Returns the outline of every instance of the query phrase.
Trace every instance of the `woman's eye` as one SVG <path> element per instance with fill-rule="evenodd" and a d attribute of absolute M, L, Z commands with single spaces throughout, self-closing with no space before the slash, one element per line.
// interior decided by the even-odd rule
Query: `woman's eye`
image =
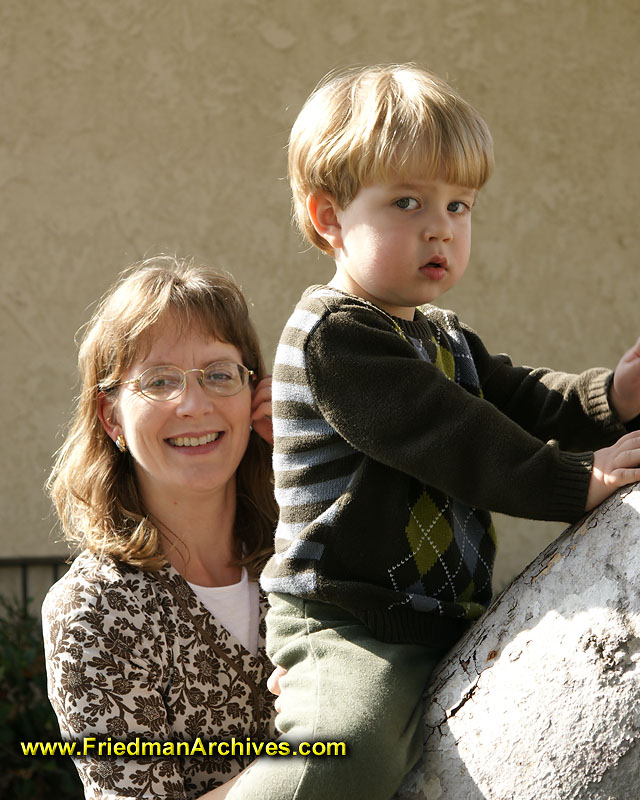
<path fill-rule="evenodd" d="M 233 372 L 231 369 L 220 367 L 216 367 L 216 368 L 205 372 L 205 379 L 207 382 L 218 383 L 225 383 L 233 380 L 234 376 Z"/>
<path fill-rule="evenodd" d="M 181 376 L 168 373 L 166 374 L 161 374 L 151 377 L 144 382 L 144 388 L 149 389 L 164 389 L 170 387 L 175 387 L 181 383 Z"/>
<path fill-rule="evenodd" d="M 403 210 L 413 210 L 418 209 L 419 205 L 418 201 L 414 198 L 407 197 L 403 197 L 395 201 L 395 205 L 399 208 Z"/>
<path fill-rule="evenodd" d="M 448 204 L 447 210 L 451 212 L 457 214 L 462 214 L 466 211 L 471 211 L 470 207 L 465 203 L 461 201 L 454 201 Z"/>
<path fill-rule="evenodd" d="M 171 371 L 164 372 L 151 372 L 151 374 L 145 374 L 140 377 L 140 387 L 142 391 L 157 391 L 175 387 L 181 384 L 183 378 L 179 373 Z"/>

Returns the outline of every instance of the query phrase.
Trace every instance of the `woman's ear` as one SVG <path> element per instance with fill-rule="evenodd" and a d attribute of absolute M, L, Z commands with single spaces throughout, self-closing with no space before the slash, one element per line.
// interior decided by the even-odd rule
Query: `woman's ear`
<path fill-rule="evenodd" d="M 115 442 L 119 435 L 123 434 L 123 430 L 117 419 L 115 397 L 111 394 L 100 392 L 97 399 L 97 410 L 98 416 L 108 436 Z"/>
<path fill-rule="evenodd" d="M 307 195 L 306 205 L 308 214 L 315 229 L 320 236 L 325 239 L 334 250 L 341 249 L 342 243 L 341 226 L 339 222 L 338 215 L 340 208 L 334 197 L 325 191 Z"/>

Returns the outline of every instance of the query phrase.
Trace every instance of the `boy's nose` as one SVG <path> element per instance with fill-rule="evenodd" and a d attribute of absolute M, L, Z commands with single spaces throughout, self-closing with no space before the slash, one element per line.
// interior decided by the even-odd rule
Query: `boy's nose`
<path fill-rule="evenodd" d="M 433 214 L 428 219 L 423 230 L 423 238 L 427 241 L 439 240 L 440 241 L 449 241 L 453 236 L 452 227 L 447 216 L 443 214 Z"/>

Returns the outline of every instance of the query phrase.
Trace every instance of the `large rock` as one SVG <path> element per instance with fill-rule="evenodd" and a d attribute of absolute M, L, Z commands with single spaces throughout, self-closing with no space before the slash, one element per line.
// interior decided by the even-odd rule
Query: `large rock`
<path fill-rule="evenodd" d="M 427 697 L 425 760 L 411 773 L 396 798 L 402 800 L 640 800 L 640 484 L 616 493 L 579 524 L 566 530 L 498 597 L 487 613 L 439 666 Z"/>

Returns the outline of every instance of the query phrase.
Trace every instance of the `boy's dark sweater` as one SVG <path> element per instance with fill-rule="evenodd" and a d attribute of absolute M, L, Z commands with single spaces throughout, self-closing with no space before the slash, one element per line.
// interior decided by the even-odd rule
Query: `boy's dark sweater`
<path fill-rule="evenodd" d="M 459 323 L 455 315 L 428 305 L 410 322 L 392 317 L 369 303 L 326 287 L 313 287 L 304 294 L 283 333 L 274 366 L 274 412 L 276 496 L 281 508 L 274 555 L 262 575 L 264 589 L 324 601 L 342 607 L 365 622 L 378 639 L 429 644 L 453 641 L 490 602 L 495 539 L 488 510 L 524 517 L 572 522 L 584 514 L 593 450 L 613 443 L 625 430 L 609 407 L 607 393 L 612 372 L 595 368 L 578 376 L 512 365 L 507 355 L 490 356 L 476 333 Z"/>

